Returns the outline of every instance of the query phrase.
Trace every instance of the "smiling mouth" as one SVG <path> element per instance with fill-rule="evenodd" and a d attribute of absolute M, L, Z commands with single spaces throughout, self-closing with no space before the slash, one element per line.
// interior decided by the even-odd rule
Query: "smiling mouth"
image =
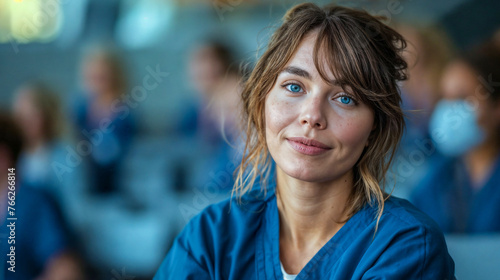
<path fill-rule="evenodd" d="M 293 149 L 302 154 L 309 155 L 319 155 L 324 153 L 328 151 L 332 148 L 318 141 L 301 137 L 293 137 L 289 138 L 286 138 L 287 141 Z"/>

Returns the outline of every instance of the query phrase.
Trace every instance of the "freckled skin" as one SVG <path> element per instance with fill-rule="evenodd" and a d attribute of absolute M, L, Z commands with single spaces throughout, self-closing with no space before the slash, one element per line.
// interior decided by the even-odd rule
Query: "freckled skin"
<path fill-rule="evenodd" d="M 280 72 L 275 84 L 267 96 L 265 106 L 266 132 L 266 140 L 268 148 L 279 169 L 289 176 L 301 180 L 309 182 L 329 182 L 337 180 L 343 180 L 344 176 L 351 171 L 366 145 L 374 124 L 374 113 L 370 107 L 360 102 L 356 104 L 352 102 L 348 105 L 341 102 L 341 97 L 346 94 L 354 98 L 352 94 L 344 92 L 341 87 L 330 85 L 322 79 L 314 65 L 312 53 L 317 34 L 313 32 L 305 37 L 295 54 L 285 68 L 289 66 L 301 68 L 310 74 L 310 79 L 294 74 L 286 72 Z M 313 139 L 321 142 L 332 148 L 325 153 L 313 156 L 302 154 L 293 149 L 287 140 L 288 137 L 303 137 Z M 291 83 L 299 85 L 302 91 L 298 93 L 290 91 L 286 85 Z M 334 75 L 330 73 L 329 78 L 334 79 Z"/>

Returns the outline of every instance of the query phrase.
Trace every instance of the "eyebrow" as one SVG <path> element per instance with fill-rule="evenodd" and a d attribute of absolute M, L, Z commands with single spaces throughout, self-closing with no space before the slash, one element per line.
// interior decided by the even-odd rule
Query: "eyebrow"
<path fill-rule="evenodd" d="M 282 74 L 284 72 L 295 75 L 303 77 L 310 80 L 312 79 L 310 74 L 306 70 L 293 66 L 288 66 L 282 70 Z"/>
<path fill-rule="evenodd" d="M 307 79 L 312 80 L 312 78 L 310 74 L 305 70 L 295 66 L 287 66 L 289 67 L 285 67 L 281 72 L 281 73 L 285 72 L 291 74 L 303 77 Z M 340 84 L 335 80 L 331 80 L 333 81 L 328 81 L 334 86 L 340 86 Z"/>

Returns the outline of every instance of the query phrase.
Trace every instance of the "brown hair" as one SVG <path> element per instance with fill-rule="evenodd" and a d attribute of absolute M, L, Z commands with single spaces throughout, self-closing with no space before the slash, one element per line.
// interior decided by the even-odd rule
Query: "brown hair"
<path fill-rule="evenodd" d="M 12 166 L 10 167 L 15 167 L 18 159 L 21 153 L 23 146 L 23 139 L 21 131 L 13 119 L 10 115 L 4 112 L 0 111 L 0 147 L 5 146 L 9 153 L 11 158 L 10 158 Z"/>
<path fill-rule="evenodd" d="M 127 82 L 127 74 L 125 68 L 125 64 L 121 57 L 123 56 L 119 50 L 110 45 L 92 45 L 84 50 L 81 62 L 82 66 L 86 65 L 94 60 L 103 60 L 109 69 L 111 76 L 111 82 L 117 98 L 126 93 L 128 87 Z"/>
<path fill-rule="evenodd" d="M 313 55 L 315 65 L 323 79 L 328 82 L 327 71 L 332 71 L 338 83 L 344 88 L 349 86 L 355 95 L 364 103 L 369 105 L 374 111 L 374 129 L 369 137 L 370 144 L 364 151 L 353 168 L 354 184 L 346 211 L 350 217 L 367 202 L 371 204 L 375 201 L 379 208 L 379 218 L 383 211 L 384 201 L 387 196 L 383 190 L 384 179 L 404 129 L 404 116 L 400 107 L 401 99 L 397 82 L 407 79 L 406 69 L 407 65 L 401 54 L 407 44 L 401 35 L 381 22 L 381 18 L 374 17 L 363 11 L 332 5 L 321 8 L 314 4 L 306 3 L 295 6 L 285 14 L 282 25 L 277 29 L 271 38 L 267 49 L 263 54 L 245 83 L 242 94 L 244 109 L 244 125 L 246 136 L 246 144 L 241 163 L 236 172 L 236 178 L 233 193 L 240 197 L 250 191 L 258 177 L 262 181 L 261 189 L 265 192 L 265 181 L 269 178 L 271 162 L 265 139 L 265 119 L 264 112 L 266 96 L 273 87 L 278 75 L 292 57 L 306 34 L 314 30 L 318 32 Z M 325 59 L 331 69 L 322 69 Z"/>
<path fill-rule="evenodd" d="M 33 104 L 41 115 L 43 128 L 42 128 L 44 140 L 47 141 L 51 141 L 56 139 L 61 135 L 63 128 L 61 107 L 58 95 L 52 88 L 43 82 L 36 81 L 25 84 L 19 91 L 22 92 L 28 96 Z"/>
<path fill-rule="evenodd" d="M 220 63 L 221 63 L 226 74 L 234 74 L 239 75 L 241 70 L 238 66 L 236 55 L 233 49 L 229 45 L 215 39 L 207 40 L 206 43 L 202 46 L 209 49 Z"/>
<path fill-rule="evenodd" d="M 500 77 L 500 48 L 492 41 L 487 41 L 461 54 L 457 57 L 458 61 L 462 61 L 474 71 L 476 75 L 479 75 L 486 83 L 485 88 L 489 93 L 490 100 L 495 101 L 500 100 L 500 84 L 492 82 Z"/>
<path fill-rule="evenodd" d="M 413 46 L 413 50 L 405 50 L 409 56 L 408 61 L 410 69 L 420 65 L 423 69 L 423 73 L 419 73 L 429 82 L 430 89 L 434 94 L 432 102 L 435 103 L 440 96 L 434 93 L 439 93 L 440 81 L 446 65 L 453 57 L 455 51 L 449 38 L 443 28 L 439 24 L 427 25 L 420 23 L 401 23 L 395 25 L 396 30 L 406 38 L 408 45 Z"/>

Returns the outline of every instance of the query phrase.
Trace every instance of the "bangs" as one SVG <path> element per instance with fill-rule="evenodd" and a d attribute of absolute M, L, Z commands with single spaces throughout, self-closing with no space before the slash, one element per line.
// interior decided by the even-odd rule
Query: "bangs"
<path fill-rule="evenodd" d="M 397 69 L 389 69 L 387 61 L 390 61 L 386 54 L 382 53 L 374 42 L 378 40 L 385 40 L 374 30 L 369 30 L 370 22 L 366 22 L 364 27 L 358 22 L 348 21 L 337 17 L 335 18 L 328 18 L 319 26 L 316 29 L 318 33 L 314 48 L 314 63 L 320 75 L 328 84 L 341 86 L 347 92 L 352 94 L 365 104 L 376 107 L 376 103 L 380 102 L 389 96 L 394 94 L 394 87 L 397 87 L 396 82 L 397 78 L 396 75 Z M 334 81 L 330 80 L 328 73 L 332 73 L 336 77 Z"/>

